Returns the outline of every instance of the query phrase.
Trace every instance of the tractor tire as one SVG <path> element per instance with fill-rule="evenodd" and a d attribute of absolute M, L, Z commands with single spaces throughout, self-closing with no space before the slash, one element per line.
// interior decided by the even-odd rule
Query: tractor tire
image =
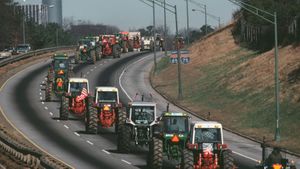
<path fill-rule="evenodd" d="M 78 53 L 75 57 L 75 64 L 78 64 L 80 59 L 80 54 Z"/>
<path fill-rule="evenodd" d="M 153 139 L 150 143 L 149 147 L 149 151 L 147 164 L 149 168 L 154 169 L 162 169 L 163 165 L 163 141 L 160 139 L 156 137 L 153 137 Z"/>
<path fill-rule="evenodd" d="M 233 155 L 232 151 L 228 150 L 224 150 L 222 153 L 221 158 L 222 163 L 221 168 L 224 169 L 233 169 L 235 168 Z"/>
<path fill-rule="evenodd" d="M 121 125 L 120 125 L 118 130 L 117 145 L 118 151 L 122 153 L 129 153 L 130 151 L 130 142 L 131 130 L 130 126 L 128 126 L 125 124 Z"/>
<path fill-rule="evenodd" d="M 46 85 L 45 92 L 45 100 L 46 102 L 50 102 L 52 99 L 52 84 L 51 83 L 47 83 Z"/>
<path fill-rule="evenodd" d="M 86 132 L 92 134 L 97 134 L 98 132 L 98 113 L 97 109 L 93 106 L 93 103 L 92 98 L 89 98 L 88 103 L 87 111 L 88 110 L 86 113 Z"/>
<path fill-rule="evenodd" d="M 69 98 L 68 98 L 64 96 L 62 96 L 61 99 L 60 115 L 60 119 L 63 120 L 68 120 L 69 118 Z"/>
<path fill-rule="evenodd" d="M 118 117 L 115 127 L 115 132 L 117 133 L 119 129 L 120 124 L 121 125 L 124 125 L 126 122 L 126 117 L 127 119 L 126 112 L 126 108 L 125 110 L 123 109 L 119 109 L 118 113 Z"/>
<path fill-rule="evenodd" d="M 96 61 L 97 61 L 101 60 L 101 54 L 102 48 L 100 47 L 99 46 L 96 50 Z"/>
<path fill-rule="evenodd" d="M 113 45 L 113 58 L 120 58 L 120 49 L 119 45 Z"/>
<path fill-rule="evenodd" d="M 93 50 L 89 53 L 91 54 L 92 64 L 95 64 L 96 62 L 96 52 L 97 51 Z"/>
<path fill-rule="evenodd" d="M 193 169 L 194 167 L 194 161 L 193 152 L 187 149 L 184 149 L 182 153 L 182 156 L 181 169 Z"/>

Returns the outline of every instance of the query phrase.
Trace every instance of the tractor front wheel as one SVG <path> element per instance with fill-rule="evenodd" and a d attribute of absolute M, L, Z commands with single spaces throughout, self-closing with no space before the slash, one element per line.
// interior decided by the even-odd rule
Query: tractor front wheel
<path fill-rule="evenodd" d="M 193 152 L 189 150 L 185 149 L 184 149 L 182 153 L 182 157 L 181 168 L 184 169 L 193 169 L 194 167 L 194 161 Z"/>
<path fill-rule="evenodd" d="M 130 142 L 131 130 L 130 126 L 128 126 L 125 124 L 121 125 L 120 125 L 118 130 L 117 145 L 118 151 L 124 153 L 129 153 L 130 149 Z"/>
<path fill-rule="evenodd" d="M 120 58 L 120 49 L 119 45 L 113 45 L 113 58 Z"/>
<path fill-rule="evenodd" d="M 163 144 L 162 140 L 156 137 L 153 137 L 153 139 L 150 143 L 149 147 L 148 162 L 148 167 L 152 169 L 162 169 L 163 165 Z"/>
<path fill-rule="evenodd" d="M 235 168 L 234 164 L 233 153 L 229 150 L 224 150 L 222 153 L 222 160 L 221 158 L 222 162 L 222 167 L 220 168 L 225 169 L 233 169 Z"/>
<path fill-rule="evenodd" d="M 68 120 L 69 116 L 69 98 L 68 98 L 64 96 L 62 96 L 60 111 L 60 119 L 63 120 Z"/>
<path fill-rule="evenodd" d="M 49 81 L 46 85 L 45 92 L 45 101 L 50 102 L 52 98 L 51 96 L 53 95 L 51 95 L 52 91 L 52 85 Z"/>

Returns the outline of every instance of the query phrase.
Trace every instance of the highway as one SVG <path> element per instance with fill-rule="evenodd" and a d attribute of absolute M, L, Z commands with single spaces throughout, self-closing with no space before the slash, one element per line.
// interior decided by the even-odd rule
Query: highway
<path fill-rule="evenodd" d="M 147 152 L 145 148 L 141 149 L 135 149 L 131 154 L 121 154 L 116 151 L 116 136 L 113 132 L 113 129 L 103 130 L 97 135 L 86 134 L 83 120 L 73 116 L 69 121 L 59 121 L 59 111 L 60 103 L 57 98 L 55 102 L 44 102 L 44 86 L 47 67 L 50 62 L 46 61 L 29 67 L 11 78 L 6 84 L 0 94 L 0 104 L 8 119 L 23 133 L 44 150 L 74 167 L 82 169 L 103 168 L 107 169 L 114 168 L 122 168 L 126 169 L 141 168 L 146 168 L 146 158 Z M 98 62 L 94 65 L 81 65 L 74 68 L 76 76 L 82 75 L 89 79 L 91 92 L 93 95 L 93 90 L 95 86 L 106 86 L 110 85 L 119 87 L 121 94 L 120 96 L 123 103 L 130 101 L 137 92 L 145 94 L 151 93 L 155 102 L 157 103 L 158 113 L 165 110 L 167 101 L 152 89 L 149 82 L 149 72 L 153 63 L 153 54 L 147 54 L 141 55 L 129 53 L 129 54 L 122 55 L 121 59 L 104 59 Z M 254 168 L 261 155 L 260 145 L 254 142 L 228 132 L 224 132 L 225 141 L 234 152 L 237 166 L 243 169 Z M 185 111 L 171 104 L 169 110 L 176 111 Z M 193 116 L 192 120 L 200 120 Z M 299 161 L 299 159 L 294 160 Z"/>

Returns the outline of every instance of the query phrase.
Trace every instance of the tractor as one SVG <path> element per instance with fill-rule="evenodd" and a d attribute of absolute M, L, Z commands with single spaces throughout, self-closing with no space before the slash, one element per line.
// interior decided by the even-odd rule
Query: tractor
<path fill-rule="evenodd" d="M 139 32 L 129 32 L 129 51 L 138 51 L 138 53 L 141 49 L 141 33 Z"/>
<path fill-rule="evenodd" d="M 50 65 L 48 70 L 47 81 L 45 91 L 45 100 L 47 101 L 51 101 L 52 97 L 52 90 L 55 94 L 60 95 L 65 91 L 66 86 L 66 82 L 69 76 L 70 77 L 72 73 L 72 68 L 70 64 L 70 61 L 67 55 L 68 54 L 53 54 L 55 55 L 51 58 L 53 59 Z"/>
<path fill-rule="evenodd" d="M 164 41 L 163 37 L 159 34 L 158 35 L 157 33 L 155 42 L 156 48 L 156 50 L 160 51 L 164 51 L 165 50 L 164 45 Z"/>
<path fill-rule="evenodd" d="M 96 38 L 92 37 L 88 37 L 81 39 L 78 44 L 77 53 L 77 54 L 75 58 L 75 63 L 90 63 L 95 64 L 96 60 L 100 60 L 101 56 L 101 49 L 98 42 L 96 42 Z"/>
<path fill-rule="evenodd" d="M 128 38 L 129 33 L 127 32 L 120 32 L 116 34 L 118 40 L 121 48 L 121 52 L 126 53 L 128 53 L 128 44 L 129 36 Z"/>
<path fill-rule="evenodd" d="M 154 39 L 153 37 L 142 37 L 142 47 L 141 47 L 143 51 L 145 50 L 149 50 L 153 51 Z"/>
<path fill-rule="evenodd" d="M 117 131 L 119 123 L 120 124 L 124 124 L 126 119 L 126 113 L 121 113 L 122 109 L 122 105 L 119 100 L 119 93 L 117 88 L 113 87 L 96 87 L 94 100 L 94 104 L 90 109 L 86 115 L 85 121 L 86 125 L 86 132 L 96 134 L 98 131 L 98 126 L 101 126 L 103 128 L 108 128 L 113 127 L 114 124 L 115 126 L 115 131 Z"/>
<path fill-rule="evenodd" d="M 270 146 L 266 144 L 265 139 L 264 137 L 262 144 L 261 143 L 262 151 L 262 159 L 259 163 L 259 164 L 254 167 L 257 169 L 296 169 L 295 163 L 293 160 L 289 160 L 285 157 L 282 157 L 281 151 L 279 147 L 274 147 L 271 153 L 270 149 Z M 268 158 L 265 157 L 268 155 Z"/>
<path fill-rule="evenodd" d="M 101 38 L 102 54 L 103 57 L 108 56 L 113 56 L 113 58 L 120 58 L 121 54 L 121 48 L 119 44 L 119 41 L 118 41 L 116 36 L 114 35 L 102 35 Z"/>
<path fill-rule="evenodd" d="M 190 136 L 189 140 L 187 144 L 187 149 L 183 150 L 183 168 L 186 169 L 235 169 L 236 167 L 234 164 L 233 154 L 226 144 L 223 143 L 223 132 L 221 123 L 210 121 L 199 121 L 192 124 L 191 127 Z"/>
<path fill-rule="evenodd" d="M 134 102 L 130 102 L 128 105 L 127 116 L 126 120 L 124 124 L 120 124 L 118 130 L 117 146 L 119 151 L 124 153 L 128 153 L 130 150 L 130 142 L 133 140 L 136 146 L 141 146 L 148 145 L 150 141 L 151 142 L 153 134 L 153 128 L 156 124 L 157 126 L 156 115 L 156 103 L 151 102 L 135 101 Z"/>
<path fill-rule="evenodd" d="M 60 115 L 60 119 L 63 120 L 68 120 L 69 118 L 69 113 L 73 113 L 77 116 L 80 117 L 84 117 L 84 116 L 89 109 L 89 107 L 93 106 L 93 102 L 92 97 L 89 96 L 89 83 L 87 79 L 83 78 L 69 78 L 66 92 L 63 95 L 61 100 Z"/>
<path fill-rule="evenodd" d="M 168 159 L 176 162 L 176 165 L 181 165 L 183 158 L 183 152 L 186 146 L 187 141 L 189 132 L 189 118 L 188 114 L 184 113 L 176 112 L 167 112 L 169 111 L 163 113 L 159 119 L 159 125 L 155 128 L 153 140 L 149 146 L 148 167 L 154 169 L 161 169 L 163 166 L 163 158 L 165 155 Z"/>

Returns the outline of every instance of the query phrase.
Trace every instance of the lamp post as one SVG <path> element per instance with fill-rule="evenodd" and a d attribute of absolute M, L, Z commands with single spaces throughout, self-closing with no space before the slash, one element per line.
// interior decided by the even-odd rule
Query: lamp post
<path fill-rule="evenodd" d="M 187 44 L 189 47 L 190 39 L 189 35 L 190 36 L 189 34 L 190 32 L 189 23 L 189 0 L 185 0 L 186 2 L 186 9 L 187 15 L 186 13 L 187 19 L 187 36 L 186 34 L 187 38 Z"/>
<path fill-rule="evenodd" d="M 276 119 L 275 136 L 275 141 L 279 142 L 281 138 L 280 135 L 280 91 L 279 72 L 279 68 L 278 40 L 277 14 L 275 11 L 273 14 L 258 8 L 254 6 L 241 1 L 235 0 L 228 0 L 231 2 L 239 6 L 245 10 L 253 14 L 270 23 L 274 25 L 274 51 L 275 65 L 274 70 L 275 68 L 275 75 L 274 73 L 275 79 L 275 99 Z M 265 16 L 273 17 L 273 20 L 270 19 Z"/>

